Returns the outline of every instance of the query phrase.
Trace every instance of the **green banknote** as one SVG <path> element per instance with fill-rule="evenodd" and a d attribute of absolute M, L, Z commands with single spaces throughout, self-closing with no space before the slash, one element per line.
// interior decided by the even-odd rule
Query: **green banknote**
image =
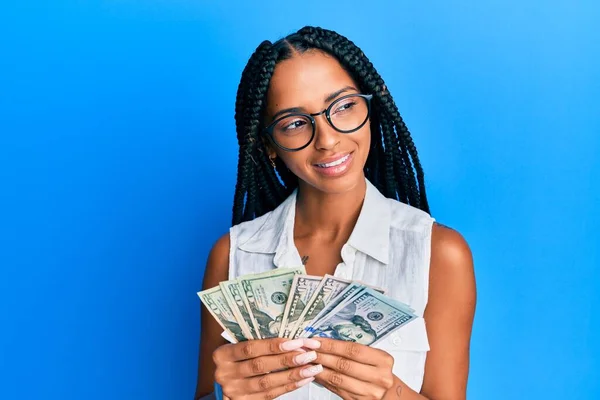
<path fill-rule="evenodd" d="M 282 327 L 279 332 L 279 337 L 290 338 L 290 335 L 295 332 L 296 323 L 309 300 L 322 280 L 321 276 L 300 275 L 296 275 L 293 280 L 288 300 L 283 314 Z"/>
<path fill-rule="evenodd" d="M 366 345 L 373 345 L 395 330 L 415 319 L 416 315 L 407 311 L 405 305 L 381 294 L 370 288 L 364 288 L 357 294 L 353 296 L 348 300 L 341 303 L 333 309 L 314 326 L 307 329 L 311 332 L 307 337 L 326 337 L 340 340 L 351 341 Z"/>
<path fill-rule="evenodd" d="M 241 286 L 243 296 L 243 300 L 247 307 L 257 338 L 261 339 L 273 337 L 277 337 L 281 328 L 284 312 L 290 291 L 292 282 L 295 275 L 307 273 L 303 267 L 301 268 L 280 268 L 262 273 L 245 276 L 238 279 Z"/>
<path fill-rule="evenodd" d="M 247 340 L 240 325 L 222 292 L 220 287 L 215 287 L 197 293 L 199 297 L 209 311 L 224 330 L 230 333 L 238 342 Z"/>
<path fill-rule="evenodd" d="M 239 282 L 236 280 L 228 280 L 230 281 L 221 282 L 219 285 L 242 330 L 248 339 L 255 339 L 257 338 L 248 309 L 244 302 Z"/>

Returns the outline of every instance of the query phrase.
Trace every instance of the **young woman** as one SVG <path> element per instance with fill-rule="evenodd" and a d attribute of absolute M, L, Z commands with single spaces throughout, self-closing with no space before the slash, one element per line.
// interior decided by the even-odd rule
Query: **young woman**
<path fill-rule="evenodd" d="M 314 27 L 305 27 L 275 43 L 265 41 L 255 50 L 242 74 L 238 90 L 235 113 L 239 152 L 238 176 L 233 209 L 233 228 L 215 243 L 207 262 L 204 289 L 241 275 L 304 264 L 308 275 L 330 274 L 384 288 L 387 295 L 410 305 L 420 317 L 372 347 L 357 341 L 329 339 L 266 339 L 227 344 L 220 335 L 222 330 L 204 308 L 202 314 L 197 400 L 212 393 L 215 381 L 221 385 L 224 396 L 233 399 L 403 399 L 457 400 L 466 398 L 470 340 L 476 300 L 476 292 L 472 258 L 468 245 L 459 233 L 436 223 L 429 213 L 423 172 L 413 141 L 381 76 L 354 42 L 332 31 Z"/>

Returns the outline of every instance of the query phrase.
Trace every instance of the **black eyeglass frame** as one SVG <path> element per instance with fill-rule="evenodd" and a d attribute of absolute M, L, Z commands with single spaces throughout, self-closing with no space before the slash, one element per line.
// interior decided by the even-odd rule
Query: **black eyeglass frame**
<path fill-rule="evenodd" d="M 369 119 L 371 111 L 371 101 L 374 95 L 370 94 L 353 93 L 341 97 L 332 102 L 327 108 L 320 112 L 311 114 L 305 113 L 295 113 L 287 114 L 270 123 L 268 126 L 263 129 L 263 133 L 269 136 L 270 140 L 278 147 L 284 151 L 293 152 L 299 151 L 309 146 L 314 139 L 316 132 L 316 122 L 314 117 L 324 114 L 330 126 L 338 132 L 346 134 L 352 133 L 362 128 Z M 273 128 L 282 120 L 294 116 L 299 116 L 304 117 L 310 120 L 312 127 L 312 134 L 310 140 L 304 145 L 298 148 L 288 148 L 279 144 L 273 136 Z M 341 101 L 351 97 L 361 97 L 365 99 L 367 103 L 367 114 L 365 120 L 357 127 L 351 130 L 342 130 L 335 127 L 331 120 L 330 111 L 333 107 Z"/>

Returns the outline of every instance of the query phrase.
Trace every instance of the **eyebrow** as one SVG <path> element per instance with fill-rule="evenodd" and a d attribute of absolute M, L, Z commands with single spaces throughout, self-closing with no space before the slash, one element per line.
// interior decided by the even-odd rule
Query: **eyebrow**
<path fill-rule="evenodd" d="M 328 103 L 332 101 L 336 98 L 341 94 L 350 91 L 354 91 L 359 92 L 356 88 L 352 86 L 347 86 L 331 93 L 324 98 L 324 103 Z M 301 107 L 291 107 L 293 108 L 288 108 L 280 110 L 273 115 L 270 121 L 273 121 L 280 115 L 288 113 L 296 113 L 304 111 Z"/>
<path fill-rule="evenodd" d="M 358 91 L 357 89 L 351 86 L 347 86 L 330 94 L 324 99 L 324 102 L 327 103 L 333 100 L 341 94 L 348 91 L 353 90 Z"/>

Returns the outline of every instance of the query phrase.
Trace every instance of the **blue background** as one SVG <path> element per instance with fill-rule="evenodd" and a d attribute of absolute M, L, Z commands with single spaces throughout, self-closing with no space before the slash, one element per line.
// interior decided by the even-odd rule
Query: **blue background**
<path fill-rule="evenodd" d="M 246 61 L 261 39 L 275 40 L 307 24 L 321 25 L 347 35 L 367 53 L 386 81 L 416 141 L 425 170 L 433 216 L 463 233 L 474 251 L 479 297 L 473 335 L 469 399 L 600 399 L 599 330 L 600 280 L 599 265 L 600 137 L 600 7 L 596 1 L 374 1 L 364 2 L 138 1 L 95 1 L 13 2 L 0 6 L 0 260 L 1 266 L 0 399 L 191 399 L 195 387 L 199 328 L 199 291 L 209 247 L 229 228 L 237 158 L 233 113 L 237 84 Z"/>

